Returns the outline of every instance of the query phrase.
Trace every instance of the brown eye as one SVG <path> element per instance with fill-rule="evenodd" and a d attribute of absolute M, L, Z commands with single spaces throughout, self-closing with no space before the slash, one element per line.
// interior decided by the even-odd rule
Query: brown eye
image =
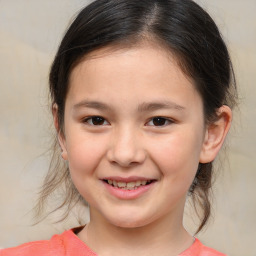
<path fill-rule="evenodd" d="M 148 123 L 149 126 L 165 126 L 171 123 L 172 123 L 172 121 L 166 118 L 162 117 L 155 117 L 151 119 Z"/>
<path fill-rule="evenodd" d="M 157 117 L 156 118 L 152 118 L 154 119 L 152 120 L 154 125 L 157 126 L 161 126 L 165 125 L 167 120 L 165 118 Z"/>
<path fill-rule="evenodd" d="M 103 117 L 97 116 L 93 116 L 91 117 L 86 119 L 85 122 L 89 124 L 89 125 L 96 126 L 107 125 L 108 123 Z"/>

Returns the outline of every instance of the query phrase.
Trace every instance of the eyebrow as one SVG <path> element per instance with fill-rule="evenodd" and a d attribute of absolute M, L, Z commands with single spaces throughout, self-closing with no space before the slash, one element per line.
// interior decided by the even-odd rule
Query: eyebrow
<path fill-rule="evenodd" d="M 185 107 L 180 105 L 173 102 L 167 101 L 161 101 L 157 102 L 144 102 L 138 106 L 138 111 L 140 112 L 144 112 L 155 111 L 161 109 L 173 109 L 181 111 L 186 109 L 185 108 Z M 78 103 L 73 106 L 73 109 L 86 108 L 91 108 L 95 109 L 108 111 L 112 109 L 109 105 L 102 102 L 84 100 Z"/>
<path fill-rule="evenodd" d="M 102 110 L 108 110 L 111 108 L 108 105 L 102 102 L 94 101 L 82 100 L 84 101 L 82 101 L 78 103 L 73 106 L 74 109 L 85 108 L 92 108 Z"/>
<path fill-rule="evenodd" d="M 138 111 L 141 112 L 146 112 L 153 111 L 161 109 L 170 109 L 181 110 L 185 110 L 185 107 L 177 104 L 173 102 L 167 101 L 162 101 L 160 102 L 153 102 L 147 103 L 145 102 L 138 106 Z"/>

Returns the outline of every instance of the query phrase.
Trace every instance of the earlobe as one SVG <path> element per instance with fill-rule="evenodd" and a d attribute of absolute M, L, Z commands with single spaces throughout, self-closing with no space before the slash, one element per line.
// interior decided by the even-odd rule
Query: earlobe
<path fill-rule="evenodd" d="M 67 151 L 65 150 L 64 149 L 61 153 L 61 155 L 62 159 L 67 161 L 68 160 Z"/>
<path fill-rule="evenodd" d="M 52 112 L 54 121 L 54 125 L 58 135 L 57 134 L 58 138 L 59 144 L 62 150 L 61 155 L 61 156 L 64 160 L 68 160 L 68 159 L 65 142 L 65 138 L 63 133 L 59 126 L 58 117 L 58 107 L 56 103 L 52 105 Z"/>
<path fill-rule="evenodd" d="M 199 163 L 208 163 L 213 161 L 216 157 L 223 144 L 227 134 L 230 128 L 232 117 L 232 112 L 231 110 L 228 106 L 224 105 L 218 109 L 217 113 L 218 119 L 212 123 L 208 124 L 205 132 L 205 136 L 201 151 Z"/>

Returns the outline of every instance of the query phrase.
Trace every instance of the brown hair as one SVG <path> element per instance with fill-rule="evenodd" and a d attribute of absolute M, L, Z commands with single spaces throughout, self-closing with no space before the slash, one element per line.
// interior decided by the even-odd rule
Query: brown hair
<path fill-rule="evenodd" d="M 97 49 L 110 45 L 134 44 L 146 38 L 152 38 L 171 52 L 176 58 L 185 74 L 193 79 L 196 88 L 202 98 L 204 106 L 205 122 L 211 122 L 216 116 L 216 110 L 224 104 L 233 107 L 236 101 L 236 90 L 234 74 L 228 50 L 216 25 L 208 13 L 191 0 L 98 0 L 83 8 L 67 31 L 59 47 L 51 68 L 49 79 L 52 104 L 57 104 L 59 128 L 63 128 L 65 102 L 69 86 L 69 78 L 72 70 L 85 55 Z M 85 202 L 74 186 L 70 177 L 69 170 L 60 157 L 60 151 L 58 143 L 55 139 L 51 164 L 43 185 L 37 207 L 38 213 L 42 211 L 46 201 L 56 189 L 63 188 L 63 200 L 56 209 L 68 206 L 64 219 L 72 207 L 78 202 Z M 189 191 L 195 205 L 202 209 L 201 221 L 197 233 L 204 227 L 211 213 L 211 207 L 209 196 L 212 184 L 213 163 L 200 164 L 193 183 Z"/>

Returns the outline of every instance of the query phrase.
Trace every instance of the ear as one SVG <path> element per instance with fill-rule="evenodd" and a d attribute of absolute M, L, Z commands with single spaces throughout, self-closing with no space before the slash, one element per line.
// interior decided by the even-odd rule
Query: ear
<path fill-rule="evenodd" d="M 202 147 L 200 155 L 200 159 L 199 162 L 202 163 L 208 163 L 213 161 L 216 157 L 221 147 L 230 128 L 231 123 L 232 119 L 232 112 L 231 110 L 228 106 L 224 105 L 218 109 L 217 113 L 218 119 L 212 123 L 208 124 L 206 128 L 204 141 Z"/>
<path fill-rule="evenodd" d="M 61 147 L 62 151 L 61 155 L 64 160 L 68 160 L 68 158 L 66 148 L 66 144 L 65 137 L 63 132 L 60 128 L 59 126 L 58 115 L 58 106 L 55 102 L 52 107 L 52 112 L 54 121 L 54 125 L 58 135 L 58 139 L 60 147 Z"/>

